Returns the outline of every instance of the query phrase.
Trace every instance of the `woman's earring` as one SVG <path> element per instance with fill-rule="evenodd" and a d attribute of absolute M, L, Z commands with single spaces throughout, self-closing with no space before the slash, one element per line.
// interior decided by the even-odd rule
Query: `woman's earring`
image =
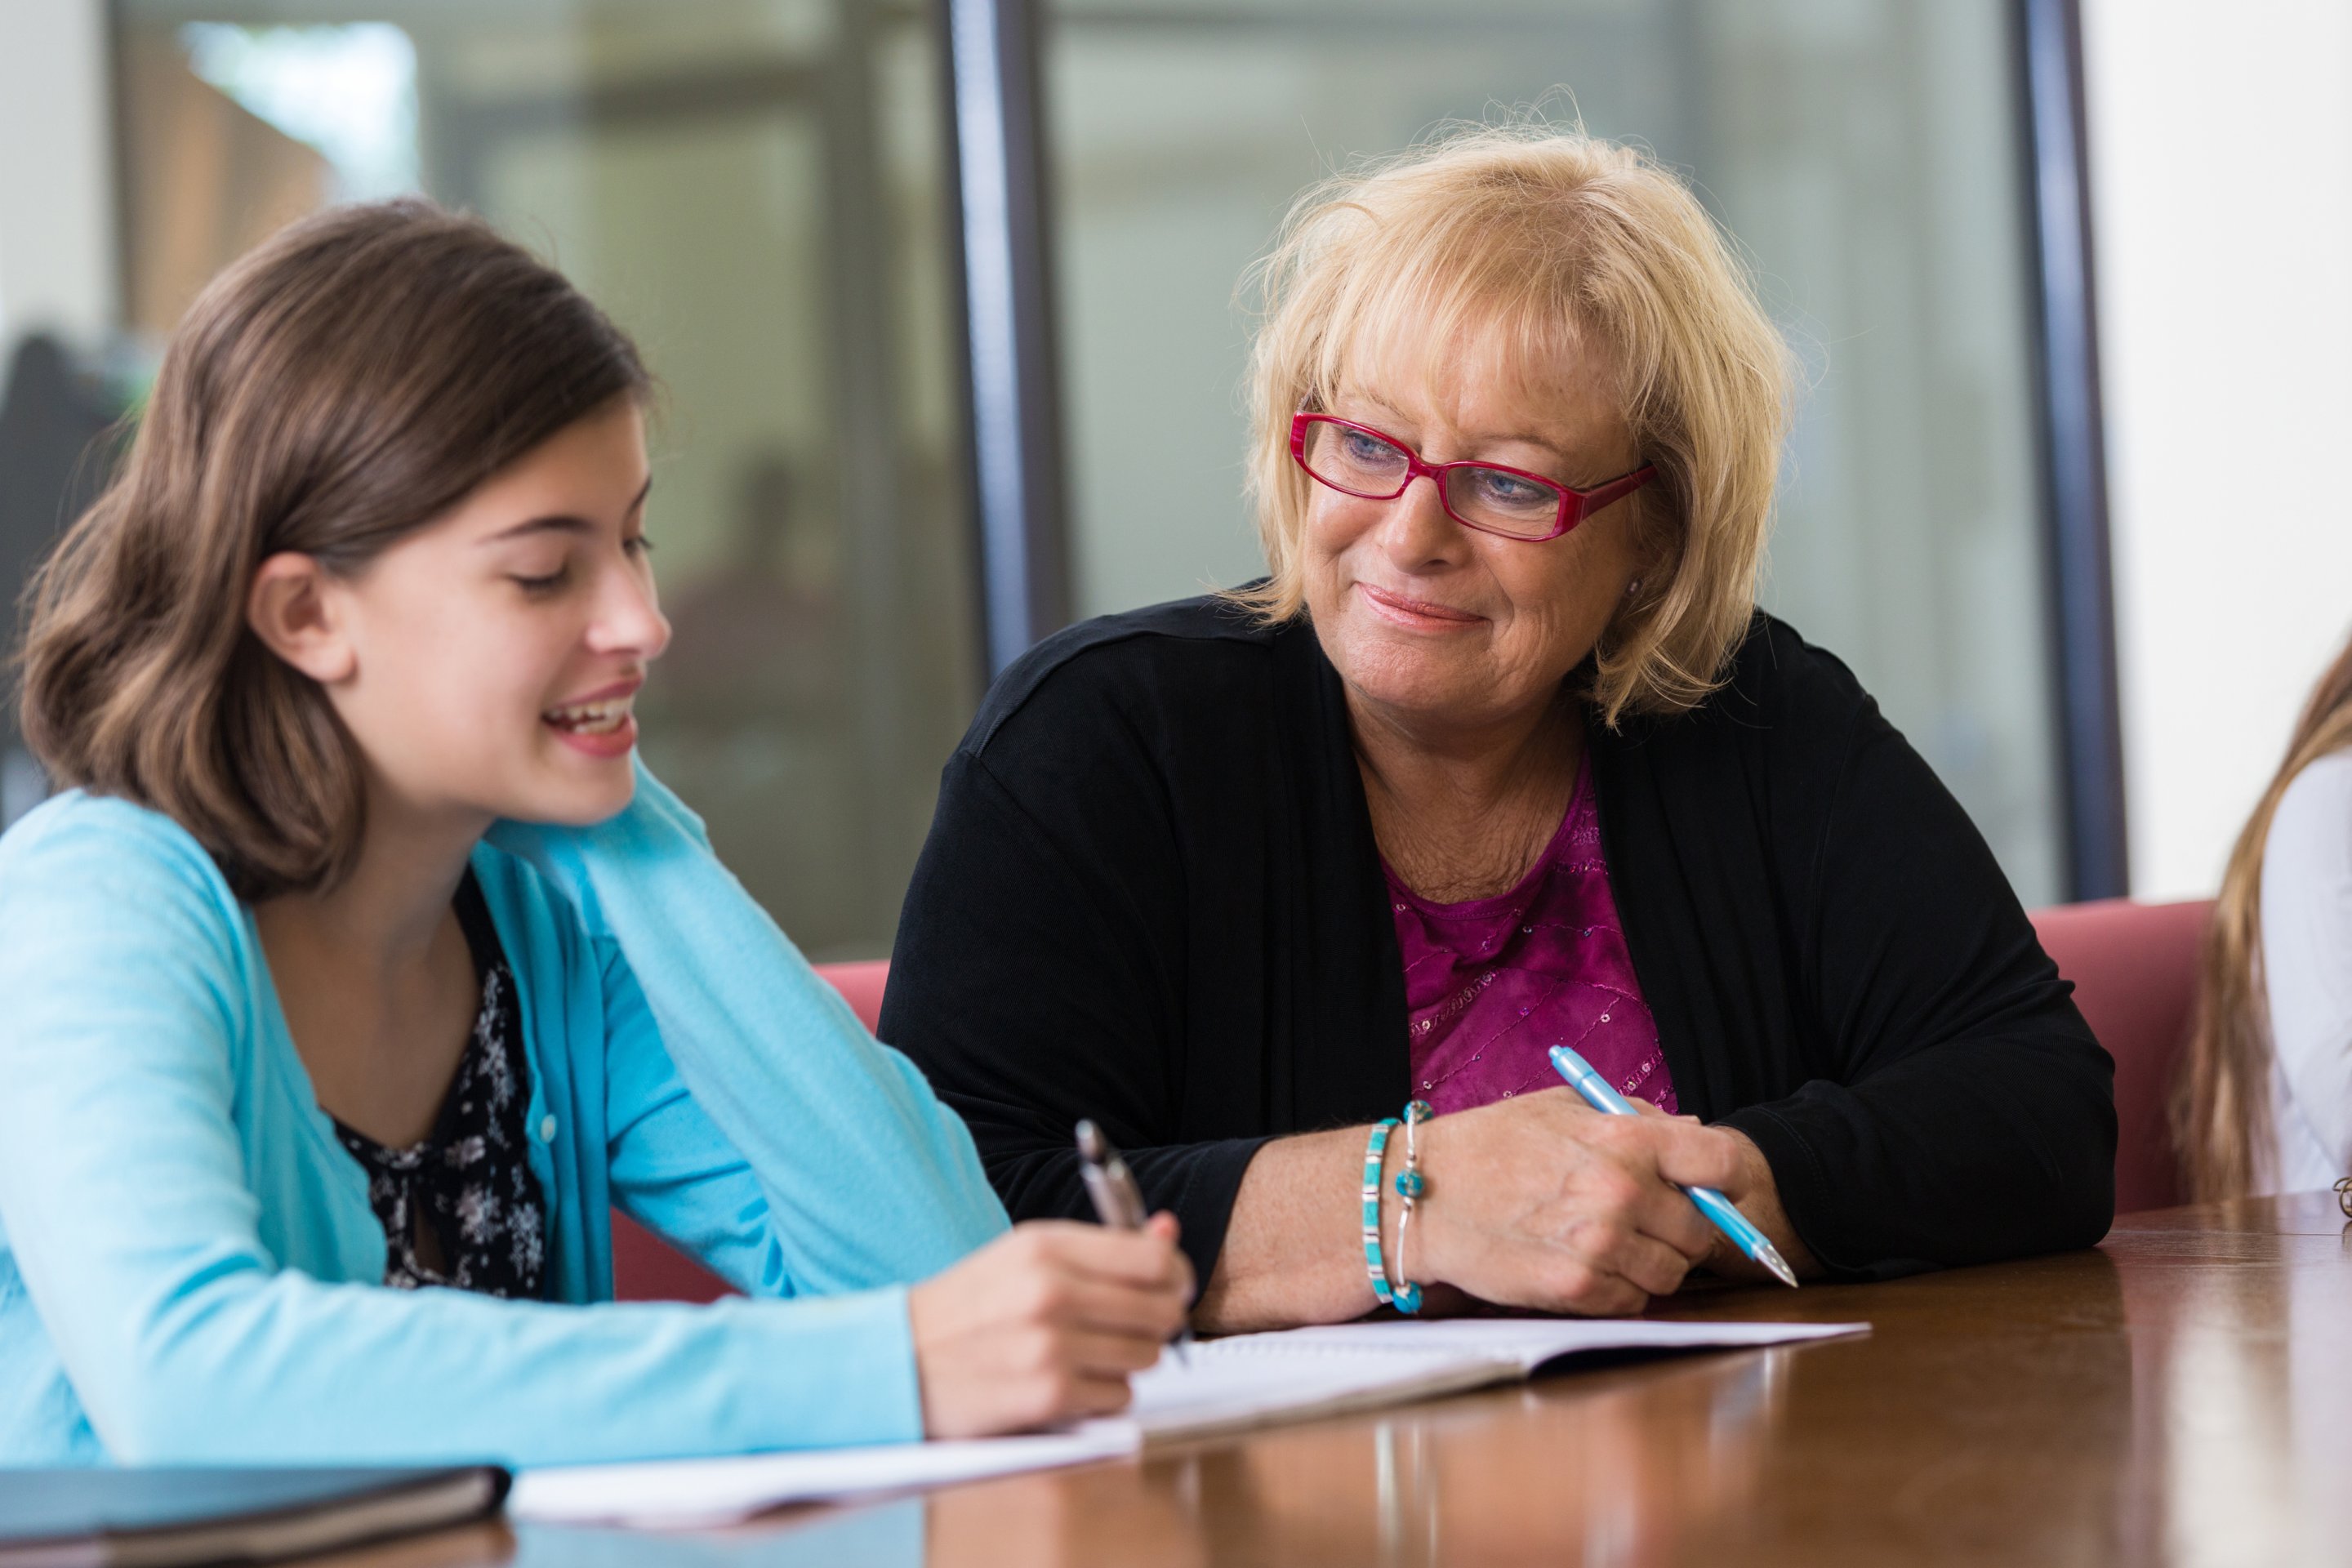
<path fill-rule="evenodd" d="M 1637 594 L 1641 586 L 1641 578 L 1635 577 L 1630 581 L 1626 592 L 1628 598 Z"/>

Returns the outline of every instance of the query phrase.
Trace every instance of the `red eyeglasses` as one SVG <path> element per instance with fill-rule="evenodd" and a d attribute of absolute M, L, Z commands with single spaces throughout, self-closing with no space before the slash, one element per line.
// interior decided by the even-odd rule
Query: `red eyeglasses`
<path fill-rule="evenodd" d="M 1576 489 L 1535 473 L 1499 465 L 1464 461 L 1431 465 L 1403 443 L 1371 427 L 1328 415 L 1300 413 L 1291 422 L 1290 452 L 1301 468 L 1325 486 L 1360 499 L 1388 500 L 1401 496 L 1414 479 L 1425 476 L 1433 481 L 1445 511 L 1465 527 L 1525 542 L 1545 542 L 1567 534 L 1586 518 L 1649 483 L 1657 474 L 1650 464 L 1589 489 Z"/>

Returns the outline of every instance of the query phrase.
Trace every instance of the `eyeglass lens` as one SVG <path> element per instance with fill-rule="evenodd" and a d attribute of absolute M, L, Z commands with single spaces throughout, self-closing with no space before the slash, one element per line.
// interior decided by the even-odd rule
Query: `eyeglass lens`
<path fill-rule="evenodd" d="M 1541 537 L 1550 533 L 1558 518 L 1563 492 L 1551 486 L 1494 468 L 1464 465 L 1446 471 L 1444 502 L 1456 518 L 1496 532 Z M 1304 454 L 1309 473 L 1325 483 L 1351 493 L 1382 500 L 1402 493 L 1410 468 L 1410 456 L 1397 446 L 1368 432 L 1319 421 L 1310 426 Z"/>

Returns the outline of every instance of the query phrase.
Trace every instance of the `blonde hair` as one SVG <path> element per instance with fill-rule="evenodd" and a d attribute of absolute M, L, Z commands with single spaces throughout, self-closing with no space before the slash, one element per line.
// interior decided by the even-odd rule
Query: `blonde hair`
<path fill-rule="evenodd" d="M 2198 988 L 2188 1045 L 2171 1104 L 2173 1130 L 2192 1202 L 2245 1196 L 2254 1182 L 2256 1151 L 2271 1138 L 2270 1075 L 2273 1054 L 2262 965 L 2261 887 L 2267 838 L 2280 802 L 2293 780 L 2315 761 L 2352 746 L 2352 644 L 2347 644 L 2315 689 L 2291 737 L 2285 758 L 2234 845 L 2200 948 Z"/>
<path fill-rule="evenodd" d="M 1262 299 L 1248 380 L 1253 437 L 1247 473 L 1270 579 L 1231 595 L 1276 624 L 1299 616 L 1306 603 L 1301 542 L 1310 481 L 1289 458 L 1288 430 L 1295 413 L 1329 406 L 1354 354 L 1374 342 L 1460 344 L 1487 333 L 1523 366 L 1538 367 L 1590 346 L 1608 363 L 1642 459 L 1657 467 L 1659 480 L 1635 496 L 1652 563 L 1596 650 L 1591 701 L 1611 727 L 1627 711 L 1673 713 L 1696 705 L 1715 689 L 1751 619 L 1790 403 L 1790 358 L 1730 244 L 1681 180 L 1639 151 L 1540 122 L 1460 130 L 1304 193 L 1255 276 Z"/>

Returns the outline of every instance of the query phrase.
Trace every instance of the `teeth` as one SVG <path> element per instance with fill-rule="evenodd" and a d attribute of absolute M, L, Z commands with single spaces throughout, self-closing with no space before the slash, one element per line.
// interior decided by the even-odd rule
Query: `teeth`
<path fill-rule="evenodd" d="M 634 700 L 625 698 L 606 701 L 574 704 L 550 710 L 543 716 L 549 722 L 575 732 L 594 734 L 610 732 L 618 729 L 630 715 Z"/>

